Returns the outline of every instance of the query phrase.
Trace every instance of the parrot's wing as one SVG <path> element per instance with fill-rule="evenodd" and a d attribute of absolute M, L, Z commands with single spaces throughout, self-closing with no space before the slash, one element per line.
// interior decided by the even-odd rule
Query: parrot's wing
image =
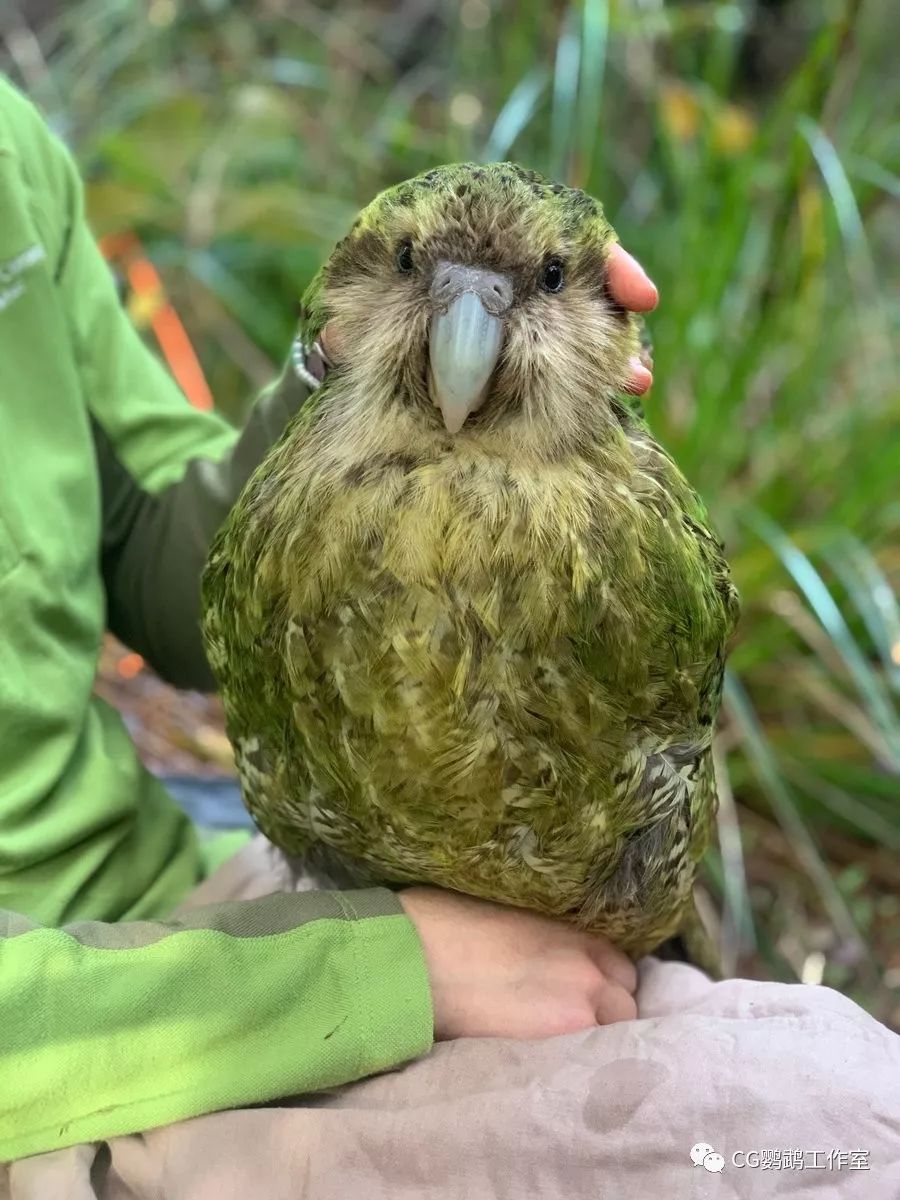
<path fill-rule="evenodd" d="M 708 528 L 704 507 L 664 452 L 652 442 L 646 426 L 632 418 L 629 424 L 637 459 L 649 444 L 646 460 L 663 465 L 654 478 L 646 467 L 633 484 L 632 495 L 647 510 L 644 561 L 655 565 L 645 573 L 646 591 L 632 595 L 627 618 L 619 615 L 616 627 L 625 646 L 634 646 L 630 661 L 620 665 L 618 646 L 605 628 L 604 588 L 610 585 L 599 571 L 595 595 L 586 595 L 577 656 L 580 666 L 594 676 L 602 693 L 627 706 L 622 751 L 605 808 L 607 824 L 616 834 L 616 847 L 598 866 L 587 892 L 582 919 L 612 930 L 621 913 L 622 943 L 642 953 L 678 930 L 690 905 L 696 865 L 708 845 L 717 801 L 710 746 L 722 688 L 725 646 L 737 617 L 737 598 L 720 542 Z M 585 554 L 599 560 L 601 555 L 586 549 Z"/>
<path fill-rule="evenodd" d="M 288 723 L 284 709 L 284 659 L 288 634 L 277 612 L 274 592 L 260 576 L 267 543 L 264 521 L 253 500 L 277 469 L 279 454 L 285 459 L 319 412 L 323 387 L 312 393 L 264 462 L 258 468 L 214 540 L 202 580 L 202 631 L 208 660 L 218 682 L 245 805 L 268 837 L 298 854 L 304 851 L 295 822 L 284 816 L 283 796 L 308 792 L 309 782 L 302 754 L 290 757 L 285 753 L 284 730 Z"/>
<path fill-rule="evenodd" d="M 267 623 L 236 597 L 233 587 L 240 582 L 240 573 L 235 572 L 226 544 L 214 546 L 204 577 L 204 637 L 209 661 L 217 678 L 226 716 L 226 727 L 233 749 L 243 800 L 253 818 L 271 840 L 278 841 L 274 826 L 280 806 L 279 797 L 284 791 L 284 756 L 279 751 L 272 730 L 277 728 L 279 705 L 271 690 L 280 670 L 277 649 L 268 635 Z M 296 766 L 295 782 L 304 769 L 302 758 Z"/>
<path fill-rule="evenodd" d="M 586 927 L 599 929 L 636 957 L 651 952 L 664 940 L 686 931 L 692 922 L 693 886 L 697 864 L 707 847 L 717 804 L 710 748 L 679 746 L 650 756 L 632 752 L 627 756 L 633 769 L 626 780 L 619 776 L 609 803 L 610 819 L 630 822 L 621 835 L 617 852 L 606 856 L 587 885 L 578 921 Z M 700 965 L 708 966 L 708 955 Z"/>

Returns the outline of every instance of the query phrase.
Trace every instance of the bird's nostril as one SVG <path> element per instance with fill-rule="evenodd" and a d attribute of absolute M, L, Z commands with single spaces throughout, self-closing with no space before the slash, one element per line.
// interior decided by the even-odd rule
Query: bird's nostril
<path fill-rule="evenodd" d="M 447 305 L 459 295 L 467 291 L 471 291 L 480 296 L 491 312 L 500 313 L 512 303 L 513 291 L 509 282 L 500 275 L 477 267 L 458 264 L 443 264 L 437 265 L 431 288 L 432 301 L 442 306 Z"/>

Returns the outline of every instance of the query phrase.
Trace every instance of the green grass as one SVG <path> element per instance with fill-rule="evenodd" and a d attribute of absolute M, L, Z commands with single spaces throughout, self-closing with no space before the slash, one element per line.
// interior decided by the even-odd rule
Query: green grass
<path fill-rule="evenodd" d="M 456 6 L 423 3 L 402 23 L 389 6 L 284 4 L 178 3 L 81 0 L 34 39 L 24 19 L 7 18 L 6 68 L 30 89 L 72 144 L 88 179 L 90 208 L 98 232 L 134 227 L 149 247 L 190 330 L 221 406 L 236 419 L 286 351 L 302 286 L 361 205 L 381 187 L 447 158 L 508 156 L 587 188 L 603 199 L 624 243 L 639 256 L 661 288 L 662 304 L 651 320 L 657 384 L 647 406 L 651 422 L 705 497 L 726 540 L 745 606 L 732 658 L 719 747 L 724 789 L 720 855 L 709 862 L 710 885 L 726 903 L 725 932 L 731 960 L 789 977 L 823 951 L 827 979 L 851 990 L 882 1015 L 897 1019 L 900 957 L 889 895 L 898 885 L 882 855 L 900 850 L 900 400 L 895 349 L 900 312 L 896 205 L 900 194 L 900 81 L 890 54 L 895 20 L 889 0 L 786 4 L 780 26 L 767 7 L 737 3 L 585 0 L 568 5 L 467 0 Z M 751 69 L 761 45 L 776 64 L 759 78 Z M 780 873 L 770 874 L 770 858 L 784 851 Z"/>

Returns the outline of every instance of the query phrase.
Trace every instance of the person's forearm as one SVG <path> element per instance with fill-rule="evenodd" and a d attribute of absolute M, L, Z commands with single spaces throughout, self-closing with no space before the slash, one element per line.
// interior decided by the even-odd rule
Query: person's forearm
<path fill-rule="evenodd" d="M 214 681 L 203 652 L 200 633 L 200 579 L 210 542 L 248 479 L 309 393 L 288 368 L 279 382 L 259 398 L 242 433 L 219 460 L 200 456 L 187 463 L 181 478 L 156 493 L 142 488 L 119 461 L 112 443 L 97 424 L 94 430 L 101 475 L 104 512 L 103 570 L 108 599 L 108 622 L 112 631 L 129 646 L 141 653 L 164 678 L 179 686 L 213 690 Z"/>
<path fill-rule="evenodd" d="M 61 929 L 37 927 L 24 918 L 0 911 L 0 1161 L 140 1130 L 232 1106 L 252 1104 L 348 1082 L 426 1052 L 432 1038 L 432 1011 L 427 972 L 417 933 L 393 894 L 381 888 L 361 891 L 284 894 L 193 910 L 178 920 L 110 925 L 88 922 Z"/>

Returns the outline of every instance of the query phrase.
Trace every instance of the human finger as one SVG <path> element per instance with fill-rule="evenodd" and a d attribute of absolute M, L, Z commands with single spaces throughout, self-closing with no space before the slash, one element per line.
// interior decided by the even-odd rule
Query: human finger
<path fill-rule="evenodd" d="M 635 312 L 647 312 L 655 308 L 659 299 L 658 289 L 649 278 L 640 263 L 617 243 L 613 243 L 609 251 L 607 265 L 609 289 L 614 299 L 625 308 Z"/>
<path fill-rule="evenodd" d="M 637 1016 L 637 1006 L 634 997 L 623 988 L 613 983 L 607 981 L 601 988 L 594 1002 L 597 1025 L 606 1025 L 622 1021 L 634 1020 Z"/>

